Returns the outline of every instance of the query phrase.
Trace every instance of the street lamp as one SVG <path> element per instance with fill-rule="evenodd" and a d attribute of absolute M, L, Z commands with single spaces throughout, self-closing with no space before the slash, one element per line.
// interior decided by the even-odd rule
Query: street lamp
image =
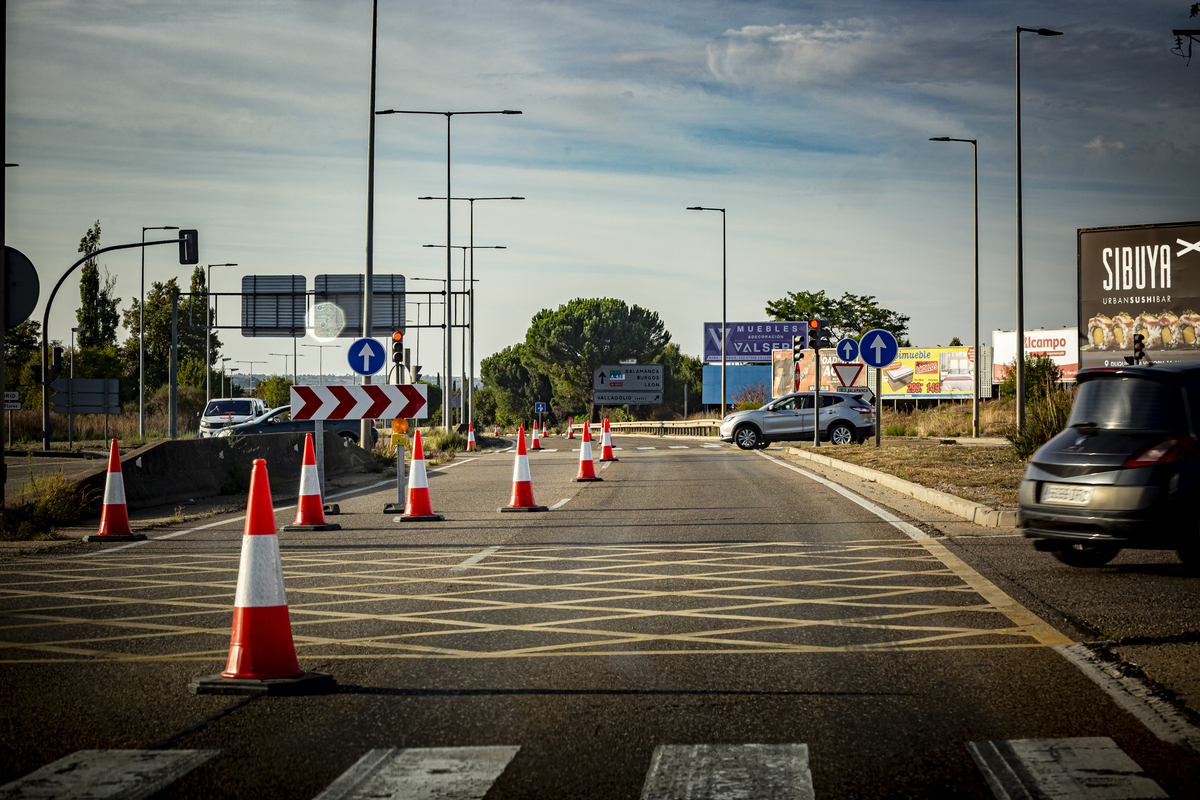
<path fill-rule="evenodd" d="M 1023 429 L 1025 421 L 1024 373 L 1023 275 L 1022 185 L 1021 102 L 1020 37 L 1021 32 L 1034 32 L 1040 36 L 1059 36 L 1063 33 L 1045 28 L 1034 29 L 1017 26 L 1015 34 L 1016 48 L 1016 230 L 1016 294 L 1017 298 L 1016 327 L 1017 350 L 1016 355 L 1016 422 L 1018 429 Z"/>
<path fill-rule="evenodd" d="M 229 370 L 229 396 L 232 396 L 232 392 L 234 379 L 233 373 L 239 371 L 239 369 L 232 366 Z M 224 382 L 224 375 L 223 373 L 222 381 Z"/>
<path fill-rule="evenodd" d="M 313 344 L 302 344 L 303 347 L 314 347 L 319 349 L 319 384 L 323 385 L 323 349 L 329 348 L 340 347 L 340 345 L 333 345 L 329 344 L 325 345 Z"/>
<path fill-rule="evenodd" d="M 266 364 L 266 361 L 239 361 L 235 363 L 247 365 L 249 366 L 248 387 L 252 393 L 254 389 L 254 382 L 253 378 L 254 374 L 254 368 L 255 364 Z M 285 362 L 285 369 L 286 367 L 286 360 Z"/>
<path fill-rule="evenodd" d="M 462 387 L 460 397 L 460 423 L 474 420 L 468 414 L 468 403 L 467 399 L 471 392 L 466 386 L 469 379 L 473 384 L 473 344 L 471 348 L 471 366 L 469 371 L 467 365 L 467 333 L 465 329 L 463 335 L 464 343 L 462 365 Z M 473 285 L 475 281 L 473 277 L 473 249 L 506 249 L 506 246 L 462 246 L 454 245 L 451 249 L 462 249 L 464 259 L 462 277 L 468 299 L 473 296 Z M 467 283 L 467 271 L 466 258 L 468 249 L 471 254 L 471 274 L 470 283 Z M 471 303 L 472 311 L 468 324 L 470 331 L 470 340 L 473 342 L 473 303 Z M 457 320 L 457 302 L 453 307 L 455 311 L 455 317 L 449 320 L 451 325 Z M 440 248 L 446 245 L 422 245 L 427 248 Z M 447 301 L 451 300 L 448 294 Z"/>
<path fill-rule="evenodd" d="M 206 401 L 211 399 L 211 333 L 212 324 L 211 297 L 211 268 L 215 266 L 221 267 L 228 266 L 237 266 L 236 262 L 235 263 L 209 264 L 206 269 L 206 282 L 205 287 L 206 309 L 206 358 L 205 362 L 206 376 Z"/>
<path fill-rule="evenodd" d="M 139 437 L 145 439 L 145 400 L 144 396 L 145 384 L 145 357 L 144 334 L 145 276 L 145 231 L 150 230 L 179 230 L 178 226 L 142 226 L 140 303 L 139 308 Z"/>
<path fill-rule="evenodd" d="M 702 207 L 688 207 L 687 210 L 706 211 L 719 211 L 722 215 L 722 318 L 721 341 L 721 412 L 722 420 L 726 415 L 726 343 L 727 333 L 726 328 L 727 324 L 726 317 L 727 310 L 726 287 L 726 208 Z"/>
<path fill-rule="evenodd" d="M 979 221 L 977 140 L 946 137 L 931 137 L 929 141 L 948 142 L 962 142 L 972 144 L 974 153 L 974 308 L 973 327 L 975 359 L 973 389 L 973 438 L 980 438 L 980 424 L 979 403 L 981 374 L 980 370 L 981 366 L 979 330 L 979 246 L 978 241 Z"/>
<path fill-rule="evenodd" d="M 377 115 L 406 114 L 445 116 L 447 122 L 446 139 L 447 143 L 446 202 L 447 226 L 446 243 L 447 253 L 446 272 L 447 288 L 451 286 L 452 275 L 451 254 L 451 167 L 450 126 L 452 115 L 481 115 L 490 114 L 519 115 L 523 112 L 516 110 L 449 112 L 402 110 L 390 109 L 376 112 Z M 447 381 L 451 372 L 451 329 L 449 324 L 446 329 L 444 361 Z M 448 418 L 443 420 L 445 431 L 450 432 L 450 423 Z M 374 78 L 372 78 L 372 107 L 374 102 Z M 368 296 L 372 288 L 368 285 L 367 290 Z M 371 279 L 368 272 L 368 283 Z M 364 337 L 370 334 L 366 331 Z M 366 432 L 364 427 L 364 442 Z"/>
<path fill-rule="evenodd" d="M 225 397 L 225 384 L 224 380 L 225 370 L 225 363 L 232 359 L 229 357 L 223 357 L 220 359 L 221 365 L 221 381 L 220 390 L 222 397 Z"/>
<path fill-rule="evenodd" d="M 474 301 L 473 238 L 473 205 L 476 200 L 524 200 L 524 197 L 510 196 L 512 197 L 452 197 L 451 200 L 464 200 L 470 202 L 470 243 L 471 247 L 470 264 L 470 281 L 468 285 L 469 321 L 469 332 L 468 345 L 469 349 L 468 362 L 469 366 L 468 373 L 469 388 L 466 400 L 467 406 L 467 419 L 469 423 L 473 423 L 474 368 Z M 442 200 L 447 198 L 437 197 L 420 197 L 419 200 Z"/>
<path fill-rule="evenodd" d="M 289 357 L 293 359 L 292 382 L 294 386 L 296 383 L 296 376 L 295 371 L 297 367 L 296 360 L 300 357 L 304 357 L 304 354 L 287 354 L 269 353 L 266 355 L 279 356 L 285 357 L 285 364 L 284 377 L 286 378 L 288 372 L 287 365 L 287 360 Z"/>

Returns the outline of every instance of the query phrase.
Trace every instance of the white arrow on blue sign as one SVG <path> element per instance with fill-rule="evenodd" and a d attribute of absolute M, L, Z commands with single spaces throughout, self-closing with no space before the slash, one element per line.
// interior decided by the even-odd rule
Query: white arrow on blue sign
<path fill-rule="evenodd" d="M 894 361 L 899 349 L 896 337 L 887 330 L 875 329 L 870 331 L 862 337 L 860 348 L 864 363 L 873 368 L 882 368 Z"/>
<path fill-rule="evenodd" d="M 544 402 L 535 402 L 534 407 L 535 413 L 548 413 L 548 404 Z"/>
<path fill-rule="evenodd" d="M 349 365 L 355 373 L 366 376 L 375 374 L 383 368 L 385 361 L 385 351 L 382 344 L 372 338 L 360 338 L 352 343 L 349 349 L 348 358 Z"/>
<path fill-rule="evenodd" d="M 856 360 L 859 354 L 859 345 L 856 340 L 849 338 L 843 338 L 836 346 L 836 352 L 843 362 L 852 362 Z"/>

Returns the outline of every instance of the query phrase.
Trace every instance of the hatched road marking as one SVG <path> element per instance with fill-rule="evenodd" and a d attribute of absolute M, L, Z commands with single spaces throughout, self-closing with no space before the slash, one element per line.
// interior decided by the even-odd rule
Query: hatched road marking
<path fill-rule="evenodd" d="M 744 744 L 740 745 L 661 745 L 655 749 L 641 794 L 641 800 L 683 800 L 687 798 L 712 798 L 716 800 L 747 798 L 777 798 L 781 800 L 814 800 L 807 745 L 801 744 Z"/>
<path fill-rule="evenodd" d="M 218 750 L 83 750 L 58 760 L 0 788 L 0 798 L 55 798 L 59 800 L 92 800 L 96 798 L 147 798 L 218 754 Z"/>
<path fill-rule="evenodd" d="M 315 800 L 367 800 L 371 798 L 404 798 L 408 800 L 482 800 L 520 748 L 515 746 L 494 746 L 488 747 L 413 748 L 371 750 L 323 791 Z"/>
<path fill-rule="evenodd" d="M 1090 798 L 1116 800 L 1169 797 L 1157 783 L 1144 775 L 1143 770 L 1108 737 L 1085 737 L 1081 738 L 1012 740 L 967 743 L 967 747 L 997 800 L 1025 800 L 1029 798 L 1051 798 L 1055 800 L 1086 800 Z"/>

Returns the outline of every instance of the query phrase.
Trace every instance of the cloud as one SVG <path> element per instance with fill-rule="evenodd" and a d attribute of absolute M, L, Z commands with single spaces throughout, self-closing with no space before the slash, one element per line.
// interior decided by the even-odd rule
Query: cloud
<path fill-rule="evenodd" d="M 872 61 L 881 44 L 871 22 L 857 19 L 844 21 L 807 24 L 752 25 L 725 32 L 722 38 L 707 46 L 707 63 L 712 76 L 719 81 L 742 85 L 753 83 L 793 85 L 800 84 L 815 85 L 841 81 L 861 70 Z"/>

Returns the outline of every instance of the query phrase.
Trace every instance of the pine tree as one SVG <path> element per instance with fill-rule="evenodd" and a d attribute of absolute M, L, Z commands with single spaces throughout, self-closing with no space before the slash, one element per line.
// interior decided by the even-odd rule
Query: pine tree
<path fill-rule="evenodd" d="M 80 306 L 76 313 L 79 328 L 78 345 L 80 349 L 95 347 L 114 347 L 117 342 L 116 332 L 119 322 L 118 305 L 121 299 L 112 297 L 116 279 L 105 268 L 103 280 L 96 260 L 93 256 L 85 262 L 81 270 L 80 283 Z M 100 249 L 101 226 L 98 220 L 81 239 L 78 251 L 89 256 Z"/>

